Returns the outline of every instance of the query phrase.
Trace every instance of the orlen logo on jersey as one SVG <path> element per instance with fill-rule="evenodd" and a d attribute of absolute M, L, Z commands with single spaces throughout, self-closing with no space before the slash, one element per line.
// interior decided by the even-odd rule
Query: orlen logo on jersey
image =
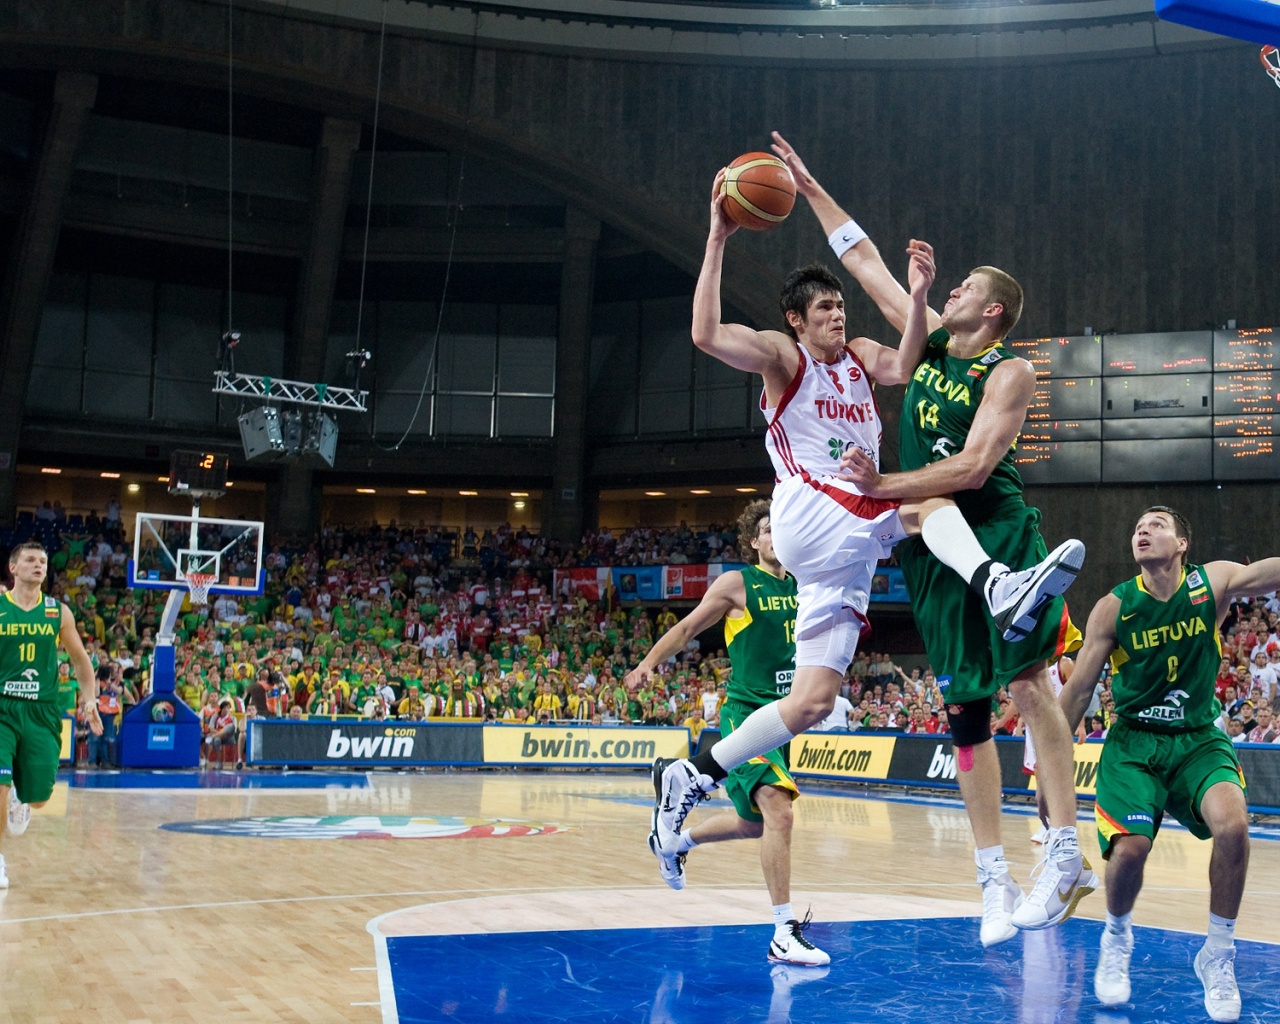
<path fill-rule="evenodd" d="M 23 679 L 6 681 L 0 688 L 0 692 L 7 696 L 28 699 L 37 699 L 39 692 L 40 686 L 38 669 L 29 668 L 23 671 Z"/>
<path fill-rule="evenodd" d="M 348 737 L 343 735 L 342 730 L 336 728 L 332 730 L 326 754 L 328 758 L 340 759 L 349 757 L 359 759 L 370 758 L 413 758 L 414 729 L 388 729 L 384 735 L 372 735 Z"/>
<path fill-rule="evenodd" d="M 784 695 L 790 693 L 793 681 L 794 674 L 794 670 L 780 670 L 775 673 L 776 692 L 780 695 Z"/>

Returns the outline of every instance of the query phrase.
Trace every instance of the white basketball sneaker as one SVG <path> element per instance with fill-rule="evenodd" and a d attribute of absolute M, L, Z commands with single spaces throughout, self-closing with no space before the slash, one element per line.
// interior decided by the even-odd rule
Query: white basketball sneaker
<path fill-rule="evenodd" d="M 804 934 L 810 924 L 811 916 L 807 915 L 803 922 L 789 920 L 784 927 L 775 928 L 775 934 L 768 951 L 768 960 L 773 963 L 809 967 L 822 967 L 830 964 L 830 956 L 807 939 Z"/>
<path fill-rule="evenodd" d="M 985 948 L 1012 939 L 1018 933 L 1011 919 L 1012 912 L 1022 904 L 1024 897 L 1020 888 L 1010 875 L 1007 862 L 1000 861 L 995 868 L 985 868 L 979 864 L 978 873 L 978 883 L 982 888 L 983 911 L 980 929 L 980 941 Z"/>
<path fill-rule="evenodd" d="M 1027 569 L 1018 571 L 1008 570 L 991 576 L 984 588 L 989 611 L 1006 641 L 1014 642 L 1022 640 L 1036 628 L 1041 611 L 1055 597 L 1063 593 L 1071 586 L 1083 565 L 1086 547 L 1078 540 L 1068 540 L 1056 548 L 1040 563 Z"/>
<path fill-rule="evenodd" d="M 1204 1003 L 1207 1013 L 1215 1022 L 1233 1022 L 1238 1020 L 1241 1012 L 1241 1000 L 1234 972 L 1235 948 L 1211 950 L 1206 944 L 1197 954 L 1194 961 L 1194 970 L 1204 987 Z"/>
<path fill-rule="evenodd" d="M 671 888 L 678 891 L 684 889 L 686 883 L 684 866 L 687 853 L 670 854 L 663 852 L 657 844 L 655 835 L 651 834 L 649 838 L 649 847 L 658 859 L 660 874 L 666 884 Z"/>
<path fill-rule="evenodd" d="M 1059 837 L 1057 842 L 1049 847 L 1044 858 L 1033 872 L 1033 877 L 1038 873 L 1039 877 L 1033 890 L 1011 916 L 1012 923 L 1018 928 L 1032 930 L 1054 926 L 1073 914 L 1080 901 L 1098 888 L 1099 882 L 1089 863 L 1080 851 L 1073 833 L 1070 837 Z"/>
<path fill-rule="evenodd" d="M 0 890 L 4 890 L 9 888 L 9 880 L 6 871 L 5 859 L 0 855 Z"/>
<path fill-rule="evenodd" d="M 1101 941 L 1099 961 L 1094 976 L 1094 993 L 1104 1007 L 1115 1007 L 1129 1002 L 1131 994 L 1129 968 L 1134 941 L 1132 932 L 1122 935 L 1114 934 L 1104 928 Z"/>
<path fill-rule="evenodd" d="M 650 849 L 654 852 L 674 852 L 676 839 L 690 810 L 700 801 L 705 800 L 717 784 L 709 776 L 701 774 L 688 759 L 657 758 L 653 764 L 652 775 L 655 793 L 655 801 L 651 817 Z"/>
<path fill-rule="evenodd" d="M 15 788 L 9 787 L 9 802 L 7 824 L 9 834 L 16 836 L 24 833 L 29 825 L 31 814 L 30 804 L 22 803 L 17 797 Z"/>

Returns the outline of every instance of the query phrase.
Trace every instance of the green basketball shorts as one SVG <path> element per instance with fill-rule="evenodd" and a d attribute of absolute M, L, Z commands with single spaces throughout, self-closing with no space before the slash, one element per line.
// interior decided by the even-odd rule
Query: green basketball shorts
<path fill-rule="evenodd" d="M 1046 607 L 1035 631 L 1017 643 L 1005 642 L 983 602 L 959 575 L 932 556 L 921 537 L 911 537 L 896 548 L 912 602 L 913 614 L 946 704 L 960 704 L 990 697 L 1029 667 L 1041 661 L 1050 662 L 1081 647 L 1081 634 L 1070 620 L 1064 598 L 1058 596 Z M 1039 510 L 1021 505 L 984 522 L 971 525 L 979 542 L 991 557 L 1016 569 L 1028 568 L 1045 558 L 1049 552 L 1038 530 Z"/>
<path fill-rule="evenodd" d="M 1230 782 L 1245 789 L 1245 780 L 1236 752 L 1228 737 L 1213 725 L 1185 732 L 1163 733 L 1136 728 L 1116 719 L 1110 727 L 1100 760 L 1096 784 L 1096 821 L 1103 858 L 1109 857 L 1111 845 L 1119 835 L 1141 835 L 1154 840 L 1164 813 L 1170 814 L 1200 840 L 1212 838 L 1198 808 L 1207 790 L 1219 782 Z"/>
<path fill-rule="evenodd" d="M 62 738 L 62 714 L 55 702 L 42 702 L 0 698 L 0 786 L 11 785 L 15 787 L 18 799 L 25 803 L 46 801 L 52 794 L 60 759 Z"/>
<path fill-rule="evenodd" d="M 751 759 L 731 770 L 724 783 L 725 790 L 732 802 L 739 817 L 747 821 L 762 822 L 763 817 L 753 799 L 754 793 L 760 786 L 771 785 L 790 791 L 793 799 L 799 795 L 798 787 L 789 771 L 788 744 Z M 728 736 L 755 708 L 729 701 L 722 706 L 720 725 L 722 736 Z"/>

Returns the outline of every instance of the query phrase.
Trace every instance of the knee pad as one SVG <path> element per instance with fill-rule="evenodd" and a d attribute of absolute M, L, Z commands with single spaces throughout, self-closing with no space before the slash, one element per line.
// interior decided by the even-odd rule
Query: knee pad
<path fill-rule="evenodd" d="M 990 726 L 991 702 L 988 698 L 957 704 L 950 704 L 946 706 L 953 746 L 958 748 L 975 746 L 992 738 Z"/>

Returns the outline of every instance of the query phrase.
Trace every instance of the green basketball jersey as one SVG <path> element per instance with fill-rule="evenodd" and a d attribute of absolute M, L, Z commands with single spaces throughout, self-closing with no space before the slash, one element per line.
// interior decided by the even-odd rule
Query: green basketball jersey
<path fill-rule="evenodd" d="M 14 602 L 12 591 L 0 595 L 0 696 L 53 703 L 58 701 L 57 655 L 63 605 L 55 598 L 46 595 L 28 612 Z"/>
<path fill-rule="evenodd" d="M 998 363 L 1014 356 L 1000 344 L 971 359 L 953 358 L 946 353 L 951 335 L 940 327 L 928 337 L 924 357 L 907 385 L 900 423 L 900 464 L 903 471 L 914 470 L 955 454 L 964 448 L 982 397 L 987 376 Z M 981 488 L 954 494 L 956 503 L 970 523 L 983 521 L 997 510 L 1010 505 L 1022 505 L 1023 484 L 1015 467 L 1012 448 L 1005 453 Z"/>
<path fill-rule="evenodd" d="M 795 665 L 795 623 L 797 603 L 797 582 L 790 574 L 781 579 L 752 564 L 741 569 L 746 594 L 745 609 L 741 615 L 727 617 L 724 624 L 726 644 L 732 668 L 726 685 L 728 698 L 749 706 L 757 706 L 770 702 L 790 692 Z"/>
<path fill-rule="evenodd" d="M 1117 646 L 1110 659 L 1115 673 L 1112 684 L 1116 715 L 1134 726 L 1164 732 L 1179 732 L 1207 726 L 1214 721 L 1215 680 L 1221 657 L 1221 644 L 1216 622 L 1217 604 L 1203 566 L 1187 565 L 1178 589 L 1168 601 L 1161 602 L 1144 590 L 1140 575 L 1119 585 L 1111 592 L 1121 600 L 1115 625 Z"/>

